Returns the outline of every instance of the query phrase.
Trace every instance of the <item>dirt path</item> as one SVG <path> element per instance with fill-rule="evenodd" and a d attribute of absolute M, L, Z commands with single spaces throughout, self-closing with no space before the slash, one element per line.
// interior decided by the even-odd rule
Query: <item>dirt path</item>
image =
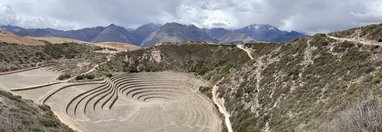
<path fill-rule="evenodd" d="M 99 66 L 111 61 L 111 57 L 112 58 L 114 54 L 109 54 L 111 55 L 107 56 L 107 61 L 101 63 L 94 66 L 93 68 L 83 74 L 87 74 L 92 72 L 96 70 L 96 68 L 100 67 Z"/>
<path fill-rule="evenodd" d="M 365 45 L 382 45 L 382 42 L 378 42 L 370 40 L 365 39 L 360 37 L 352 38 L 343 38 L 332 36 L 328 34 L 327 33 L 327 37 L 330 37 L 328 38 L 334 39 L 338 41 L 345 42 L 343 41 L 348 41 L 356 43 L 359 43 Z"/>
<path fill-rule="evenodd" d="M 216 96 L 219 87 L 216 85 L 218 84 L 225 78 L 223 78 L 220 80 L 213 86 L 212 91 L 212 97 L 213 101 L 218 107 L 219 112 L 223 114 L 225 118 L 224 121 L 225 119 L 225 124 L 227 128 L 228 132 L 233 132 L 232 127 L 232 126 L 231 122 L 229 118 L 230 118 L 230 114 L 227 111 L 224 105 L 224 99 L 218 99 L 217 94 Z"/>
<path fill-rule="evenodd" d="M 111 52 L 109 56 L 107 56 L 107 61 L 97 64 L 91 69 L 84 73 L 81 74 L 88 74 L 96 70 L 96 68 L 100 67 L 99 66 L 111 61 L 111 58 L 115 55 L 112 53 Z M 78 74 L 68 79 L 61 81 L 57 81 L 60 82 L 69 82 L 70 80 L 75 79 Z"/>
<path fill-rule="evenodd" d="M 251 50 L 250 48 L 244 47 L 244 45 L 237 45 L 237 47 L 243 50 L 247 53 L 251 60 L 255 59 L 254 58 L 252 55 Z"/>

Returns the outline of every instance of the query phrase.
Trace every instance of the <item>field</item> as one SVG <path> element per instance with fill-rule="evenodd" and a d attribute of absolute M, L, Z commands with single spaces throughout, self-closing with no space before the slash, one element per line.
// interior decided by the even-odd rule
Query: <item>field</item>
<path fill-rule="evenodd" d="M 9 74 L 1 75 L 0 82 L 2 90 L 10 91 L 27 99 L 33 100 L 36 103 L 49 105 L 55 114 L 63 122 L 73 129 L 80 131 L 123 131 L 127 130 L 136 131 L 204 131 L 221 131 L 222 123 L 212 102 L 204 95 L 199 92 L 200 86 L 207 86 L 207 82 L 195 78 L 194 75 L 186 73 L 168 72 L 126 73 L 102 80 L 94 81 L 82 81 L 74 83 L 55 81 L 61 72 L 51 70 L 55 68 L 40 68 L 32 70 Z"/>

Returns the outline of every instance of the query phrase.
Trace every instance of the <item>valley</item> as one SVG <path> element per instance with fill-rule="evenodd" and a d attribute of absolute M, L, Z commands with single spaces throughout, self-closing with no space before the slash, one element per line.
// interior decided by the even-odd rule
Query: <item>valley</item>
<path fill-rule="evenodd" d="M 213 132 L 222 131 L 337 131 L 351 125 L 343 119 L 351 120 L 357 127 L 351 130 L 378 130 L 379 116 L 375 114 L 375 122 L 363 121 L 362 117 L 351 113 L 378 113 L 381 82 L 382 48 L 379 41 L 381 23 L 359 28 L 295 39 L 291 41 L 278 43 L 262 42 L 247 43 L 242 45 L 224 44 L 191 41 L 177 42 L 164 42 L 159 45 L 143 48 L 115 43 L 87 44 L 70 43 L 37 45 L 35 46 L 2 42 L 0 61 L 3 66 L 0 75 L 0 89 L 22 97 L 40 105 L 48 105 L 56 117 L 75 131 L 209 131 Z M 16 49 L 20 51 L 17 55 L 11 52 Z M 366 122 L 361 126 L 356 122 Z"/>
<path fill-rule="evenodd" d="M 99 0 L 0 0 L 0 132 L 382 132 L 382 0 L 327 0 L 323 1 L 315 0 L 302 1 L 282 0 Z"/>

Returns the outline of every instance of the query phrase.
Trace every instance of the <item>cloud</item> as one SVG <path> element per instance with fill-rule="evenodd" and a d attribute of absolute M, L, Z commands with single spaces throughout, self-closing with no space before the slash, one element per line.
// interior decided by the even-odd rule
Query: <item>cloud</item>
<path fill-rule="evenodd" d="M 0 3 L 0 22 L 4 24 L 13 24 L 17 22 L 15 13 L 13 12 L 9 6 L 1 5 Z"/>
<path fill-rule="evenodd" d="M 285 30 L 294 30 L 309 33 L 326 32 L 339 30 L 374 23 L 378 23 L 382 22 L 382 0 L 316 0 L 160 0 L 73 0 L 2 0 L 0 3 L 0 24 L 9 24 L 33 28 L 40 27 L 50 27 L 62 29 L 76 29 L 86 27 L 101 26 L 105 26 L 112 23 L 126 27 L 136 27 L 143 24 L 150 23 L 155 23 L 178 22 L 185 24 L 193 24 L 200 27 L 215 27 L 238 28 L 256 23 L 261 24 L 271 24 Z"/>
<path fill-rule="evenodd" d="M 14 25 L 21 26 L 27 28 L 48 28 L 48 27 L 52 28 L 65 29 L 69 29 L 74 28 L 74 25 L 67 24 L 63 25 L 60 23 L 64 23 L 58 20 L 54 19 L 50 19 L 47 17 L 41 17 L 29 15 L 22 15 L 16 14 L 13 10 L 11 6 L 5 5 L 0 4 L 0 24 L 7 25 Z"/>

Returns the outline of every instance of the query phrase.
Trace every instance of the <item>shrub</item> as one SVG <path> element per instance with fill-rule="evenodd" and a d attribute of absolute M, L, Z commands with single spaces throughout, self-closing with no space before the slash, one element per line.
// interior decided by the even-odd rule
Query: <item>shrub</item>
<path fill-rule="evenodd" d="M 108 73 L 107 72 L 106 77 L 110 77 L 108 78 L 113 77 L 113 74 L 109 73 Z"/>
<path fill-rule="evenodd" d="M 74 79 L 78 80 L 89 79 L 90 80 L 95 78 L 95 75 L 91 74 L 85 74 L 87 75 L 82 74 L 82 75 L 75 76 L 77 77 Z"/>
<path fill-rule="evenodd" d="M 81 80 L 85 79 L 85 76 L 83 75 L 78 75 L 78 77 L 77 75 L 75 79 L 77 80 Z"/>
<path fill-rule="evenodd" d="M 86 79 L 90 79 L 90 80 L 95 78 L 95 75 L 91 74 L 86 74 L 85 77 Z"/>
<path fill-rule="evenodd" d="M 212 88 L 210 87 L 205 87 L 201 86 L 199 89 L 199 91 L 205 95 L 210 98 L 212 98 L 212 94 L 211 91 L 212 93 Z"/>
<path fill-rule="evenodd" d="M 37 106 L 44 111 L 50 111 L 50 107 L 48 105 L 45 104 Z"/>
<path fill-rule="evenodd" d="M 72 76 L 68 73 L 63 73 L 65 74 L 62 74 L 56 79 L 60 80 L 64 80 L 70 78 Z"/>

